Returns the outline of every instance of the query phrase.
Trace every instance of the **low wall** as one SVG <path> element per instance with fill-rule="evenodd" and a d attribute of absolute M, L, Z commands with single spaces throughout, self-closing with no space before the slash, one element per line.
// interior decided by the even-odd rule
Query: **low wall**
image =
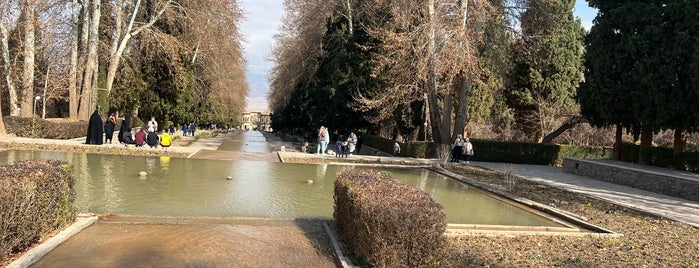
<path fill-rule="evenodd" d="M 564 158 L 563 163 L 563 171 L 567 173 L 578 175 L 622 185 L 653 192 L 681 198 L 694 201 L 699 201 L 699 178 L 690 173 L 686 174 L 682 172 L 671 170 L 667 170 L 667 172 L 659 172 L 653 171 L 654 167 L 649 167 L 650 170 L 638 169 L 631 166 L 619 165 L 597 161 L 573 158 Z"/>

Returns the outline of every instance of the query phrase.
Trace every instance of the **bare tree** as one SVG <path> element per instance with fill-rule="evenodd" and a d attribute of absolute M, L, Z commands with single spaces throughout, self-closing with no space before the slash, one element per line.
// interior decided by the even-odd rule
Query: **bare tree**
<path fill-rule="evenodd" d="M 479 25 L 489 18 L 490 7 L 487 1 L 453 1 L 439 0 L 419 1 L 415 0 L 387 1 L 378 0 L 373 6 L 385 10 L 376 10 L 375 14 L 383 14 L 387 10 L 394 16 L 390 21 L 370 30 L 373 36 L 381 40 L 382 44 L 378 57 L 378 71 L 382 72 L 391 84 L 388 89 L 360 99 L 365 109 L 379 109 L 376 120 L 390 116 L 397 104 L 419 100 L 425 100 L 428 104 L 431 129 L 435 142 L 439 144 L 448 144 L 452 130 L 456 133 L 461 133 L 465 124 L 469 92 L 480 71 L 479 55 L 476 48 L 482 29 Z M 457 107 L 455 116 L 453 107 Z"/>
<path fill-rule="evenodd" d="M 162 1 L 157 1 L 158 6 L 157 11 L 153 12 L 146 22 L 136 22 L 141 4 L 141 0 L 137 0 L 133 5 L 133 9 L 129 12 L 125 9 L 129 0 L 117 0 L 115 7 L 116 32 L 112 41 L 112 46 L 110 52 L 106 86 L 107 93 L 110 93 L 113 86 L 114 79 L 122 56 L 131 38 L 152 27 L 163 15 L 167 9 L 172 8 L 172 0 Z M 128 24 L 122 29 L 124 18 L 128 18 Z"/>

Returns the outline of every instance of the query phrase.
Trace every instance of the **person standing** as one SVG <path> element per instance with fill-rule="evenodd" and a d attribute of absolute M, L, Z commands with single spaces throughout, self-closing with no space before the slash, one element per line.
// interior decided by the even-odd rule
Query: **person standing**
<path fill-rule="evenodd" d="M 85 144 L 102 145 L 103 143 L 103 123 L 101 118 L 97 110 L 90 116 L 87 132 Z"/>
<path fill-rule="evenodd" d="M 459 134 L 452 145 L 452 154 L 450 163 L 451 162 L 457 162 L 459 161 L 459 157 L 462 155 L 464 146 L 464 140 L 461 134 Z"/>
<path fill-rule="evenodd" d="M 342 136 L 340 136 L 337 140 L 335 144 L 336 144 L 336 157 L 341 157 L 342 153 L 342 144 L 343 146 Z"/>
<path fill-rule="evenodd" d="M 106 121 L 104 126 L 105 138 L 105 143 L 110 144 L 112 143 L 113 135 L 114 129 L 115 131 L 116 122 L 116 118 L 114 113 L 111 113 Z"/>
<path fill-rule="evenodd" d="M 317 153 L 318 154 L 325 154 L 326 147 L 327 145 L 327 141 L 328 137 L 326 135 L 326 130 L 324 126 L 321 126 L 318 131 L 317 138 L 318 138 Z"/>
<path fill-rule="evenodd" d="M 466 164 L 470 164 L 469 159 L 470 161 L 470 157 L 474 155 L 474 152 L 472 144 L 469 139 L 470 138 L 465 138 L 464 149 L 465 149 L 464 153 L 466 162 Z"/>
<path fill-rule="evenodd" d="M 183 129 L 182 127 L 183 135 L 183 136 L 187 136 L 189 133 L 189 124 L 185 123 L 184 125 L 183 123 Z"/>
<path fill-rule="evenodd" d="M 394 139 L 393 151 L 393 155 L 396 156 L 398 156 L 399 155 L 401 150 L 400 145 L 397 139 Z"/>
<path fill-rule="evenodd" d="M 349 156 L 350 155 L 351 155 L 355 152 L 357 141 L 357 136 L 354 132 L 350 132 L 350 134 L 347 141 L 348 141 Z"/>
<path fill-rule="evenodd" d="M 324 127 L 324 130 L 325 142 L 322 149 L 324 154 L 325 152 L 326 154 L 327 148 L 331 140 L 330 138 L 329 131 L 327 127 Z"/>
<path fill-rule="evenodd" d="M 154 117 L 151 117 L 151 120 L 147 122 L 148 129 L 148 133 L 155 132 L 158 130 L 158 124 Z"/>

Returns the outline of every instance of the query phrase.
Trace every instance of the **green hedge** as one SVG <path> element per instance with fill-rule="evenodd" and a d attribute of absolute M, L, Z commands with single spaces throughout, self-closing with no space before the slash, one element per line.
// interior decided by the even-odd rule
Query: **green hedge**
<path fill-rule="evenodd" d="M 416 142 L 399 143 L 401 147 L 401 151 L 400 156 L 408 156 L 418 158 L 432 158 L 436 157 L 437 153 L 435 145 L 433 142 L 415 141 Z M 392 140 L 377 136 L 365 135 L 363 137 L 363 143 L 379 150 L 387 153 L 392 154 L 394 141 Z"/>
<path fill-rule="evenodd" d="M 666 168 L 671 168 L 684 171 L 699 173 L 699 152 L 684 152 L 674 156 L 672 148 L 656 147 L 646 148 L 644 152 L 644 157 L 646 164 Z M 632 162 L 637 163 L 639 159 L 639 154 L 640 146 L 632 143 L 624 143 L 622 146 L 622 151 L 621 160 L 627 162 Z"/>
<path fill-rule="evenodd" d="M 447 225 L 443 207 L 431 198 L 428 194 L 413 187 L 386 174 L 368 170 L 344 170 L 337 175 L 334 194 L 335 204 L 334 216 L 339 235 L 356 255 L 372 267 L 437 267 L 444 258 L 446 250 L 446 241 L 443 235 Z"/>
<path fill-rule="evenodd" d="M 11 254 L 24 250 L 38 241 L 43 237 L 52 233 L 75 221 L 76 216 L 74 180 L 66 162 L 55 160 L 48 160 L 44 161 L 26 161 L 0 166 L 0 263 Z"/>
<path fill-rule="evenodd" d="M 548 144 L 517 142 L 506 142 L 471 139 L 474 149 L 474 155 L 471 159 L 477 161 L 514 163 L 523 164 L 556 165 L 561 165 L 564 157 L 570 157 L 590 159 L 597 159 L 612 158 L 613 148 L 605 147 L 574 146 L 566 145 Z"/>

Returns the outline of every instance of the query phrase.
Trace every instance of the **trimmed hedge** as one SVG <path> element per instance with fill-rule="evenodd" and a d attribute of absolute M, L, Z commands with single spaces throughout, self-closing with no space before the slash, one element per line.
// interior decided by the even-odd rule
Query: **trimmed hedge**
<path fill-rule="evenodd" d="M 447 225 L 444 209 L 426 193 L 415 188 L 386 174 L 369 170 L 344 170 L 337 175 L 334 194 L 335 204 L 334 217 L 339 235 L 356 255 L 372 267 L 437 267 L 445 256 L 447 242 L 443 235 Z"/>
<path fill-rule="evenodd" d="M 431 158 L 436 157 L 437 153 L 436 147 L 433 142 L 417 141 L 412 142 L 404 143 L 399 143 L 401 147 L 401 151 L 400 156 L 408 156 L 418 158 Z M 364 134 L 363 139 L 364 144 L 375 148 L 379 150 L 387 153 L 392 154 L 394 141 L 392 140 L 377 136 L 365 135 Z"/>
<path fill-rule="evenodd" d="M 85 121 L 71 122 L 53 122 L 39 118 L 27 118 L 11 116 L 3 117 L 7 133 L 14 134 L 19 137 L 29 137 L 53 139 L 71 139 L 86 136 L 89 122 Z M 32 125 L 34 132 L 32 137 Z"/>
<path fill-rule="evenodd" d="M 684 152 L 677 155 L 673 155 L 673 148 L 655 147 L 651 147 L 644 151 L 646 164 L 661 167 L 668 168 L 697 173 L 699 172 L 699 152 Z M 639 159 L 639 154 L 640 146 L 632 143 L 622 143 L 622 151 L 621 160 L 627 162 L 632 162 L 637 163 Z"/>
<path fill-rule="evenodd" d="M 613 149 L 606 147 L 573 146 L 567 145 L 548 144 L 517 142 L 508 142 L 481 140 L 471 139 L 474 149 L 474 156 L 470 159 L 476 161 L 499 162 L 526 164 L 551 165 L 561 166 L 564 157 L 569 157 L 589 159 L 598 159 L 611 158 L 613 153 Z"/>
<path fill-rule="evenodd" d="M 75 221 L 76 217 L 74 179 L 66 162 L 55 160 L 46 160 L 44 161 L 26 161 L 0 166 L 0 260 L 7 258 L 10 254 L 22 251 L 38 241 L 43 237 L 52 233 Z"/>
<path fill-rule="evenodd" d="M 570 157 L 592 159 L 612 158 L 613 149 L 606 147 L 594 147 L 562 145 L 519 142 L 510 142 L 470 139 L 474 149 L 475 154 L 470 160 L 481 161 L 548 165 L 561 165 L 564 157 Z M 437 153 L 436 146 L 433 142 L 427 142 L 418 141 L 414 142 L 401 143 L 401 155 L 419 158 L 429 158 L 436 157 Z M 365 144 L 385 152 L 392 152 L 393 145 L 393 141 L 388 139 L 376 136 L 365 136 Z"/>

